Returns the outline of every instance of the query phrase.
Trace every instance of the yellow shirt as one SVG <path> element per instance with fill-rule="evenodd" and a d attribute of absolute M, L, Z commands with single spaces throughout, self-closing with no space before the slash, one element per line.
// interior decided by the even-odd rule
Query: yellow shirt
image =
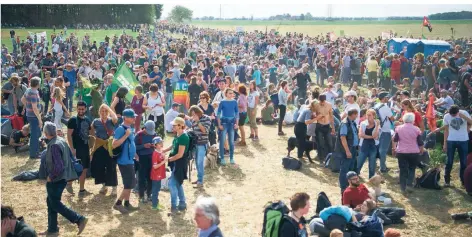
<path fill-rule="evenodd" d="M 377 70 L 379 67 L 378 62 L 375 60 L 369 60 L 366 65 L 368 72 L 373 72 L 377 71 Z"/>

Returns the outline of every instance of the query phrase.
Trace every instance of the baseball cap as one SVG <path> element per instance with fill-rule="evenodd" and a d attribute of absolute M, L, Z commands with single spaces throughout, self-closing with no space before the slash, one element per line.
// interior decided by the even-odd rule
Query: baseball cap
<path fill-rule="evenodd" d="M 381 99 L 382 99 L 386 97 L 389 97 L 389 93 L 387 92 L 381 92 L 381 94 L 380 92 L 378 96 L 380 100 Z"/>
<path fill-rule="evenodd" d="M 163 140 L 160 136 L 156 136 L 158 137 L 153 138 L 152 143 L 155 144 L 162 143 L 163 141 Z"/>
<path fill-rule="evenodd" d="M 122 114 L 124 116 L 122 117 L 135 118 L 137 116 L 134 111 L 133 109 L 125 109 Z"/>
<path fill-rule="evenodd" d="M 171 122 L 171 125 L 185 125 L 185 120 L 183 118 L 177 117 Z"/>
<path fill-rule="evenodd" d="M 179 107 L 181 105 L 178 103 L 174 103 L 173 102 L 172 107 Z"/>
<path fill-rule="evenodd" d="M 149 120 L 145 122 L 144 127 L 147 134 L 151 135 L 155 135 L 155 123 L 153 121 Z"/>
<path fill-rule="evenodd" d="M 354 177 L 358 176 L 356 172 L 354 171 L 349 171 L 346 175 L 346 177 L 348 180 Z"/>

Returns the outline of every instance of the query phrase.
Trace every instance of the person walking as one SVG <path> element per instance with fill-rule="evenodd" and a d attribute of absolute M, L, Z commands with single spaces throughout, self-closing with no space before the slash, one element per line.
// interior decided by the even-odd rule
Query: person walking
<path fill-rule="evenodd" d="M 172 145 L 167 148 L 163 150 L 163 153 L 170 151 L 168 161 L 168 165 L 171 170 L 171 175 L 169 178 L 169 189 L 171 197 L 171 210 L 170 214 L 175 214 L 179 211 L 185 211 L 187 207 L 185 195 L 183 187 L 183 181 L 189 177 L 187 177 L 188 167 L 188 154 L 190 139 L 188 135 L 184 131 L 185 127 L 185 119 L 178 117 L 172 121 L 173 130 L 176 134 L 173 140 Z"/>
<path fill-rule="evenodd" d="M 209 137 L 209 131 L 211 124 L 211 120 L 209 116 L 205 115 L 201 109 L 195 105 L 190 107 L 189 112 L 189 116 L 191 117 L 192 123 L 191 129 L 197 136 L 196 160 L 197 176 L 197 181 L 193 182 L 196 188 L 203 188 L 204 168 L 204 162 L 208 147 Z"/>
<path fill-rule="evenodd" d="M 106 104 L 102 104 L 99 109 L 99 113 L 100 117 L 93 120 L 91 124 L 91 133 L 95 140 L 92 149 L 91 155 L 92 159 L 91 164 L 91 173 L 96 185 L 102 184 L 102 187 L 99 193 L 105 195 L 109 187 L 112 187 L 112 196 L 117 196 L 117 186 L 118 184 L 116 168 L 116 162 L 112 157 L 112 152 L 108 146 L 110 137 L 112 137 L 114 133 L 114 129 L 118 122 L 118 119 L 115 113 Z"/>
<path fill-rule="evenodd" d="M 402 118 L 405 124 L 396 127 L 392 145 L 392 154 L 398 158 L 398 163 L 400 171 L 400 188 L 402 193 L 404 194 L 413 192 L 413 182 L 415 178 L 415 171 L 419 161 L 419 155 L 424 152 L 422 134 L 419 128 L 413 125 L 415 118 L 415 114 L 410 112 L 404 114 Z"/>
<path fill-rule="evenodd" d="M 39 107 L 40 107 L 39 100 L 40 102 L 39 91 L 40 83 L 41 79 L 38 77 L 33 77 L 30 81 L 30 88 L 28 88 L 21 99 L 22 103 L 26 106 L 26 110 L 25 114 L 31 129 L 30 134 L 30 140 L 29 155 L 31 159 L 36 159 L 39 155 L 39 139 L 41 134 L 42 122 L 41 115 Z"/>
<path fill-rule="evenodd" d="M 235 95 L 233 89 L 227 88 L 224 92 L 225 98 L 219 104 L 217 111 L 217 119 L 218 127 L 221 132 L 220 134 L 219 149 L 221 165 L 226 165 L 224 158 L 225 151 L 224 146 L 227 135 L 228 135 L 230 162 L 231 164 L 235 164 L 234 157 L 234 129 L 237 129 L 239 118 L 239 112 L 237 103 L 234 99 Z M 252 80 L 251 84 L 255 87 L 255 83 Z"/>
<path fill-rule="evenodd" d="M 72 164 L 70 155 L 71 151 L 66 141 L 62 138 L 57 136 L 56 127 L 54 123 L 46 122 L 44 128 L 44 135 L 47 140 L 46 156 L 45 161 L 45 166 L 47 170 L 47 181 L 46 185 L 48 213 L 48 227 L 47 231 L 41 234 L 49 236 L 58 234 L 59 231 L 57 219 L 59 213 L 72 223 L 78 224 L 78 236 L 82 233 L 86 226 L 88 219 L 65 206 L 61 201 L 63 192 L 68 182 L 78 178 L 77 174 Z"/>
<path fill-rule="evenodd" d="M 123 112 L 123 123 L 117 128 L 116 128 L 112 144 L 112 148 L 115 149 L 121 146 L 121 153 L 117 155 L 117 163 L 121 174 L 123 186 L 123 190 L 112 208 L 119 211 L 123 214 L 126 214 L 137 209 L 131 205 L 129 201 L 130 199 L 131 189 L 133 189 L 136 184 L 134 161 L 133 159 L 137 158 L 136 149 L 134 130 L 133 126 L 137 115 L 135 113 L 132 109 L 125 109 Z"/>
<path fill-rule="evenodd" d="M 90 156 L 89 137 L 91 126 L 91 122 L 85 115 L 87 108 L 87 104 L 82 101 L 77 101 L 77 115 L 70 118 L 67 125 L 68 131 L 67 135 L 67 139 L 70 149 L 71 147 L 72 154 L 80 160 L 83 167 L 83 172 L 79 179 L 80 190 L 79 191 L 79 197 L 83 197 L 86 195 L 91 194 L 87 191 L 86 191 L 84 186 L 88 168 L 90 168 Z M 68 193 L 73 193 L 72 184 L 70 182 L 67 188 Z"/>

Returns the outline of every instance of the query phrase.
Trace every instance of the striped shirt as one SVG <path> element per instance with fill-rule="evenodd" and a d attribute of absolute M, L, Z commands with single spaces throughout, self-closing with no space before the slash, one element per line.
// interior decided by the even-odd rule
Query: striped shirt
<path fill-rule="evenodd" d="M 199 145 L 205 145 L 209 142 L 208 133 L 209 135 L 209 130 L 211 125 L 211 121 L 210 117 L 204 114 L 203 114 L 199 121 L 198 122 L 194 121 L 192 123 L 191 129 L 192 127 L 192 129 L 196 134 L 198 138 L 197 143 Z M 200 128 L 199 127 L 198 123 L 200 123 L 204 128 L 205 126 L 205 132 L 202 132 Z"/>
<path fill-rule="evenodd" d="M 39 100 L 40 102 L 39 92 L 37 89 L 29 88 L 28 88 L 25 93 L 24 95 L 26 100 L 26 116 L 29 117 L 36 117 L 33 110 L 32 104 L 35 103 L 37 104 L 38 109 L 40 108 L 39 105 L 40 105 Z"/>

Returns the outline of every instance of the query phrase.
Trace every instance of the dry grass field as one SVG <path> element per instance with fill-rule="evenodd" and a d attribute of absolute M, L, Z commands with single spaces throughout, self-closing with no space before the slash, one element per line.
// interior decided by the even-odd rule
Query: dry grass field
<path fill-rule="evenodd" d="M 174 236 L 185 237 L 196 236 L 196 229 L 193 222 L 193 205 L 198 195 L 205 194 L 216 197 L 221 213 L 221 227 L 226 237 L 255 237 L 260 235 L 263 218 L 262 208 L 268 201 L 280 199 L 287 201 L 294 192 L 307 192 L 312 198 L 312 207 L 309 214 L 311 217 L 316 207 L 316 195 L 322 191 L 326 192 L 334 204 L 340 204 L 338 176 L 316 164 L 306 164 L 300 172 L 283 170 L 280 159 L 286 154 L 286 137 L 278 137 L 276 126 L 260 126 L 260 142 L 249 142 L 246 148 L 237 147 L 235 161 L 241 166 L 237 169 L 229 167 L 206 171 L 204 190 L 196 190 L 185 180 L 184 187 L 188 205 L 187 213 L 168 218 L 167 212 L 170 208 L 170 197 L 168 192 L 161 192 L 160 199 L 166 210 L 159 212 L 152 211 L 150 204 L 140 206 L 140 210 L 127 216 L 123 216 L 111 208 L 116 199 L 108 194 L 106 196 L 99 194 L 100 186 L 94 185 L 93 179 L 86 180 L 86 188 L 93 194 L 83 199 L 64 193 L 63 198 L 64 203 L 91 219 L 82 236 Z M 453 173 L 453 187 L 439 191 L 427 190 L 418 190 L 407 198 L 399 194 L 398 177 L 398 166 L 394 158 L 389 158 L 388 163 L 392 170 L 388 173 L 383 190 L 392 197 L 394 205 L 405 208 L 407 212 L 404 225 L 392 226 L 400 229 L 403 235 L 408 237 L 431 236 L 469 237 L 472 232 L 472 225 L 468 222 L 454 222 L 448 216 L 452 213 L 472 210 L 472 198 L 461 188 L 457 178 L 458 172 L 456 163 Z M 45 183 L 43 181 L 19 182 L 11 181 L 12 176 L 23 170 L 39 169 L 39 160 L 29 160 L 27 152 L 15 154 L 12 148 L 1 147 L 1 180 L 2 204 L 14 206 L 17 215 L 23 215 L 28 223 L 38 231 L 44 231 L 47 227 L 47 213 Z M 60 236 L 76 236 L 76 226 L 59 216 Z M 285 131 L 289 136 L 293 136 L 293 127 L 285 127 Z M 132 194 L 132 205 L 138 205 L 137 195 Z M 367 177 L 367 168 L 363 169 L 362 177 Z M 195 169 L 192 173 L 194 181 L 196 177 Z M 74 183 L 74 188 L 77 193 L 78 184 Z M 121 181 L 119 176 L 119 192 L 121 189 Z M 165 143 L 170 145 L 170 137 Z"/>
<path fill-rule="evenodd" d="M 193 21 L 190 23 L 198 26 L 228 30 L 235 30 L 239 26 L 243 27 L 245 31 L 251 31 L 258 30 L 264 32 L 274 29 L 284 35 L 287 32 L 294 32 L 307 34 L 313 36 L 320 34 L 324 35 L 328 32 L 333 32 L 339 36 L 342 29 L 346 35 L 358 37 L 360 36 L 367 37 L 377 37 L 381 35 L 381 32 L 387 32 L 392 31 L 398 33 L 398 36 L 407 36 L 413 35 L 414 38 L 421 37 L 422 33 L 421 21 L 335 21 L 333 22 L 319 21 L 233 21 Z M 430 33 L 426 27 L 423 32 L 425 36 L 430 39 L 437 39 L 435 38 L 448 39 L 451 37 L 451 26 L 455 30 L 454 37 L 472 37 L 472 20 L 466 20 L 464 21 L 432 21 L 433 31 Z"/>

